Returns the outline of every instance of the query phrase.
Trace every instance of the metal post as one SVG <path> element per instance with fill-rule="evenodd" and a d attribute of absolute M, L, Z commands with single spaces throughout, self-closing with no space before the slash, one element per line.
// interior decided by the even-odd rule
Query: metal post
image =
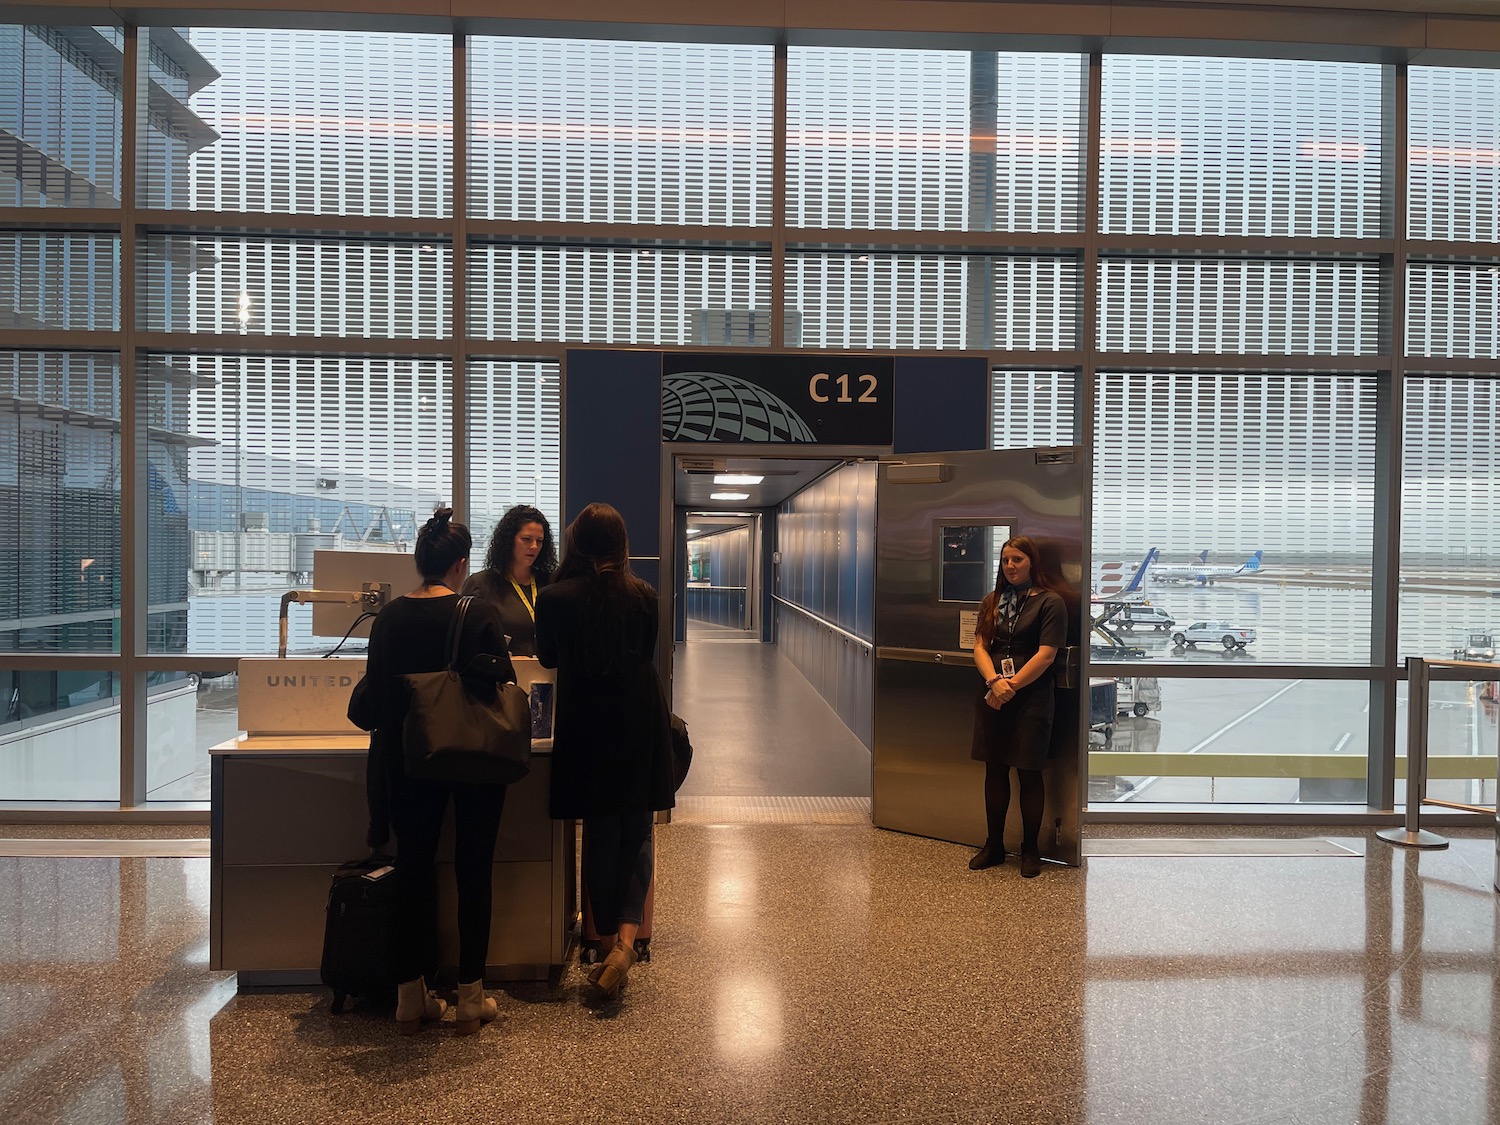
<path fill-rule="evenodd" d="M 1420 657 L 1408 657 L 1406 662 L 1408 681 L 1408 768 L 1404 827 L 1380 830 L 1376 836 L 1388 842 L 1402 846 L 1429 849 L 1448 848 L 1448 838 L 1420 828 L 1421 806 L 1425 797 L 1427 763 L 1429 676 L 1426 661 Z"/>

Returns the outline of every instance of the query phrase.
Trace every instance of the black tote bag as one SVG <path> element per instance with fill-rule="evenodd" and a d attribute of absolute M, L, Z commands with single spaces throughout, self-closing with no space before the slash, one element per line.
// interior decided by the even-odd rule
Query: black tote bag
<path fill-rule="evenodd" d="M 472 596 L 460 598 L 449 628 L 447 667 L 439 672 L 405 674 L 411 700 L 402 731 L 406 774 L 423 779 L 476 784 L 507 784 L 523 778 L 529 770 L 532 721 L 528 694 L 514 683 L 486 684 L 477 692 L 456 668 L 463 624 Z"/>

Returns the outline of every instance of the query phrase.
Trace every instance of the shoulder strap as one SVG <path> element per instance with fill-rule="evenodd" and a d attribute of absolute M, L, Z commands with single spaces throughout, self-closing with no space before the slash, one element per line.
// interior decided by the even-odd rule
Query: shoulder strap
<path fill-rule="evenodd" d="M 472 595 L 466 595 L 459 598 L 454 614 L 450 621 L 448 640 L 448 652 L 447 669 L 452 672 L 458 672 L 458 659 L 464 621 L 469 605 L 473 600 Z"/>

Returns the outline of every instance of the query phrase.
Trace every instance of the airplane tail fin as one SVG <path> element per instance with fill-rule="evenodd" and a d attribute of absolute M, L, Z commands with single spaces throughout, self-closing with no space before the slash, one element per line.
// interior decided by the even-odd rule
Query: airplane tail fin
<path fill-rule="evenodd" d="M 1148 552 L 1135 572 L 1130 581 L 1119 593 L 1126 594 L 1134 593 L 1142 589 L 1145 577 L 1150 566 L 1159 557 L 1159 550 L 1153 546 Z"/>
<path fill-rule="evenodd" d="M 1250 572 L 1258 571 L 1261 567 L 1261 562 L 1263 555 L 1263 551 L 1258 549 L 1253 554 L 1240 569 L 1241 571 Z"/>
<path fill-rule="evenodd" d="M 1207 563 L 1210 551 L 1205 548 L 1198 556 L 1197 561 L 1200 565 L 1204 565 Z"/>

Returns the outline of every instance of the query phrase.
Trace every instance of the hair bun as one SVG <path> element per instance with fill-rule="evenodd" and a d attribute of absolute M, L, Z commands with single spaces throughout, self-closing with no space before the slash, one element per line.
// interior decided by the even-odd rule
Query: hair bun
<path fill-rule="evenodd" d="M 436 510 L 427 522 L 427 528 L 437 532 L 446 528 L 452 520 L 455 511 L 450 507 L 441 507 Z"/>

